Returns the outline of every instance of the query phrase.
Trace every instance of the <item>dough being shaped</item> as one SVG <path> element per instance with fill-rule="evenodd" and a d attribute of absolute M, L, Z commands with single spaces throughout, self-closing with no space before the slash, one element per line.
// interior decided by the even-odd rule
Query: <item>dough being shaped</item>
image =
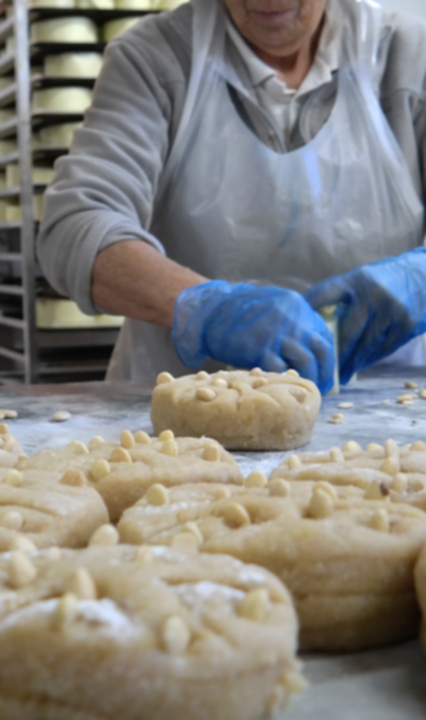
<path fill-rule="evenodd" d="M 304 650 L 345 651 L 376 647 L 416 636 L 418 629 L 418 608 L 414 588 L 413 565 L 426 539 L 426 515 L 418 509 L 385 501 L 367 501 L 359 488 L 334 488 L 326 483 L 289 483 L 271 480 L 264 488 L 244 489 L 227 486 L 182 486 L 169 489 L 166 503 L 159 505 L 150 504 L 148 495 L 124 513 L 118 527 L 122 541 L 177 546 L 192 534 L 200 551 L 207 553 L 224 553 L 269 569 L 287 585 L 295 601 L 301 627 L 301 645 Z"/>
<path fill-rule="evenodd" d="M 289 593 L 278 579 L 261 568 L 249 566 L 225 556 L 211 557 L 193 553 L 189 555 L 162 548 L 139 548 L 123 546 L 94 547 L 78 551 L 62 550 L 58 559 L 46 550 L 22 558 L 22 554 L 9 553 L 0 557 L 0 715 L 3 720 L 14 718 L 81 720 L 108 720 L 209 720 L 220 717 L 235 720 L 264 720 L 287 702 L 290 693 L 301 688 L 302 680 L 295 660 L 297 621 Z"/>
<path fill-rule="evenodd" d="M 372 442 L 365 451 L 356 443 L 348 442 L 343 449 L 333 448 L 327 453 L 303 453 L 289 457 L 272 472 L 270 480 L 281 478 L 291 482 L 311 480 L 316 481 L 326 481 L 334 486 L 353 486 L 363 490 L 367 499 L 389 499 L 393 502 L 406 503 L 426 511 L 426 445 L 419 441 L 411 445 L 398 446 L 391 438 L 383 446 Z"/>
<path fill-rule="evenodd" d="M 44 548 L 52 546 L 63 546 L 73 548 L 84 547 L 97 527 L 108 522 L 108 513 L 104 502 L 97 492 L 89 486 L 82 473 L 71 471 L 61 479 L 61 475 L 37 471 L 18 471 L 14 469 L 0 468 L 0 551 L 22 547 L 22 549 L 33 547 Z"/>
<path fill-rule="evenodd" d="M 92 486 L 100 493 L 106 504 L 112 521 L 117 521 L 124 510 L 139 500 L 152 485 L 160 484 L 166 487 L 189 482 L 220 482 L 242 484 L 243 478 L 239 465 L 216 441 L 206 438 L 174 438 L 172 433 L 166 433 L 164 439 L 150 438 L 143 433 L 134 435 L 128 431 L 123 431 L 121 443 L 91 442 L 85 450 L 81 443 L 75 442 L 60 450 L 44 451 L 20 461 L 16 468 L 48 470 L 63 473 L 68 469 L 74 468 L 82 471 Z"/>
<path fill-rule="evenodd" d="M 321 396 L 316 386 L 311 382 L 300 378 L 293 370 L 282 374 L 264 372 L 258 369 L 250 371 L 223 371 L 210 375 L 204 372 L 175 379 L 163 372 L 159 377 L 153 393 L 151 417 L 156 435 L 168 427 L 178 436 L 213 437 L 226 448 L 237 450 L 287 450 L 300 447 L 311 439 L 321 404 Z"/>

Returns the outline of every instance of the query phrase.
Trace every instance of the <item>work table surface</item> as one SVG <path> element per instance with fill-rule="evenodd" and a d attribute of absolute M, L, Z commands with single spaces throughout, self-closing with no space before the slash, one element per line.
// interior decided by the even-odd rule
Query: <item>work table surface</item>
<path fill-rule="evenodd" d="M 292 702 L 282 719 L 293 720 L 426 720 L 426 658 L 419 643 L 413 642 L 382 650 L 339 657 L 304 657 L 306 674 L 311 684 L 310 688 Z M 17 419 L 7 421 L 11 431 L 20 441 L 27 454 L 46 448 L 60 447 L 75 439 L 86 443 L 96 434 L 107 440 L 118 440 L 123 429 L 142 430 L 152 434 L 150 419 L 151 388 L 131 383 L 86 383 L 69 385 L 0 387 L 0 408 L 15 409 L 19 415 Z M 401 444 L 426 439 L 426 401 L 419 397 L 409 406 L 399 405 L 395 398 L 404 393 L 416 394 L 416 390 L 406 390 L 404 382 L 410 380 L 418 384 L 418 390 L 426 386 L 426 372 L 410 369 L 391 373 L 385 370 L 366 373 L 336 396 L 324 398 L 314 437 L 306 449 L 316 451 L 342 445 L 349 440 L 356 440 L 364 447 L 371 442 L 382 443 L 391 437 Z M 246 475 L 253 469 L 263 470 L 267 474 L 282 461 L 287 453 L 234 453 Z M 66 423 L 51 422 L 53 412 L 67 409 L 73 416 Z M 327 421 L 337 412 L 344 414 L 344 424 L 331 424 Z M 337 408 L 340 402 L 354 402 L 353 408 L 346 410 Z"/>

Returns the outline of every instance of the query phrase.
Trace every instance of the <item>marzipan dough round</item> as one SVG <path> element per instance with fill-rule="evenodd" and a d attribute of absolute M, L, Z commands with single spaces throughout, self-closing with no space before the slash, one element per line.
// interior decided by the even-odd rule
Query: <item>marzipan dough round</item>
<path fill-rule="evenodd" d="M 257 564 L 275 573 L 288 587 L 295 601 L 301 627 L 301 645 L 304 650 L 337 651 L 353 651 L 388 644 L 416 636 L 418 628 L 419 612 L 415 594 L 413 568 L 426 538 L 426 515 L 418 509 L 384 500 L 368 501 L 358 488 L 334 488 L 327 483 L 297 482 L 282 486 L 288 497 L 276 495 L 281 489 L 271 480 L 264 488 L 233 488 L 229 486 L 190 485 L 171 488 L 166 502 L 159 506 L 152 506 L 147 496 L 125 512 L 118 526 L 122 541 L 175 546 L 182 542 L 182 535 L 193 533 L 200 552 L 228 554 L 246 562 Z"/>
<path fill-rule="evenodd" d="M 297 622 L 289 593 L 278 579 L 263 569 L 246 565 L 228 557 L 189 555 L 162 548 L 121 547 L 93 547 L 82 551 L 61 550 L 59 557 L 46 551 L 25 556 L 10 553 L 0 556 L 0 713 L 2 720 L 59 718 L 69 720 L 206 720 L 217 718 L 237 720 L 264 720 L 285 704 L 291 692 L 301 688 L 301 678 L 295 661 Z"/>
<path fill-rule="evenodd" d="M 372 443 L 364 450 L 356 443 L 350 441 L 342 448 L 332 448 L 329 452 L 315 453 L 301 453 L 287 458 L 272 472 L 270 479 L 284 479 L 291 482 L 306 481 L 326 481 L 334 486 L 356 487 L 363 491 L 366 499 L 389 499 L 393 502 L 409 504 L 426 512 L 426 445 L 419 441 L 399 447 L 394 440 L 390 439 L 383 445 Z"/>
<path fill-rule="evenodd" d="M 160 484 L 166 487 L 189 482 L 220 482 L 242 484 L 243 477 L 237 461 L 215 441 L 208 438 L 173 438 L 173 433 L 169 439 L 148 438 L 144 433 L 140 434 L 124 431 L 120 443 L 107 442 L 95 439 L 86 446 L 76 440 L 60 450 L 46 450 L 27 458 L 22 458 L 16 465 L 18 470 L 38 470 L 58 473 L 62 474 L 71 469 L 82 471 L 88 482 L 102 497 L 106 504 L 112 521 L 118 521 L 123 511 L 138 501 L 152 485 Z"/>
<path fill-rule="evenodd" d="M 42 548 L 53 546 L 61 546 L 73 548 L 84 547 L 96 529 L 109 520 L 106 506 L 100 495 L 90 487 L 83 474 L 77 471 L 72 471 L 67 474 L 45 472 L 38 470 L 19 471 L 13 468 L 0 468 L 0 552 L 5 551 L 27 541 L 35 547 Z"/>
<path fill-rule="evenodd" d="M 321 404 L 321 395 L 314 384 L 297 376 L 293 371 L 281 374 L 264 372 L 257 369 L 250 371 L 220 371 L 212 375 L 202 372 L 177 379 L 163 382 L 164 374 L 159 376 L 160 380 L 153 392 L 151 417 L 156 435 L 166 428 L 170 429 L 178 436 L 213 437 L 226 448 L 237 450 L 288 450 L 302 446 L 311 439 Z"/>

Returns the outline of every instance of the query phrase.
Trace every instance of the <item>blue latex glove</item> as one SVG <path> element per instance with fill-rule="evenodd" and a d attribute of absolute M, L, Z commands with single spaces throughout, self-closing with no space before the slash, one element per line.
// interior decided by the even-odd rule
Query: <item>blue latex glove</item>
<path fill-rule="evenodd" d="M 258 366 L 266 371 L 283 372 L 290 366 L 298 371 L 300 375 L 315 382 L 323 393 L 332 388 L 335 362 L 333 336 L 322 319 L 297 292 L 276 287 L 259 287 L 248 284 L 233 284 L 223 281 L 212 281 L 185 289 L 177 298 L 174 312 L 173 341 L 180 360 L 188 367 L 195 368 L 200 366 L 208 357 L 234 367 L 248 369 Z"/>
<path fill-rule="evenodd" d="M 397 257 L 391 257 L 373 264 L 362 266 L 342 276 L 326 280 L 313 287 L 305 296 L 314 309 L 332 305 L 339 305 L 340 376 L 342 383 L 347 383 L 355 372 L 365 369 L 391 354 L 410 340 L 426 331 L 426 248 L 422 247 L 405 253 Z"/>

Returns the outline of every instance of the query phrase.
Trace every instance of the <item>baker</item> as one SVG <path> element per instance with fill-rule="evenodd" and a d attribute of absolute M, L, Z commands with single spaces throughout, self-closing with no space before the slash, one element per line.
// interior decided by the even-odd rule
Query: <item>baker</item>
<path fill-rule="evenodd" d="M 336 305 L 340 320 L 340 367 L 342 380 L 403 348 L 411 362 L 425 362 L 421 334 L 426 331 L 426 250 L 423 246 L 426 145 L 426 26 L 421 20 L 385 15 L 376 3 L 358 0 L 194 0 L 172 12 L 146 17 L 108 46 L 106 59 L 83 127 L 76 132 L 70 154 L 57 162 L 57 176 L 47 193 L 46 209 L 38 241 L 38 254 L 44 274 L 58 291 L 73 298 L 87 315 L 106 312 L 127 316 L 110 364 L 109 379 L 152 380 L 161 369 L 176 375 L 217 362 L 237 367 L 281 371 L 291 366 L 326 391 L 332 386 L 334 363 L 333 339 L 318 311 L 325 306 Z"/>

